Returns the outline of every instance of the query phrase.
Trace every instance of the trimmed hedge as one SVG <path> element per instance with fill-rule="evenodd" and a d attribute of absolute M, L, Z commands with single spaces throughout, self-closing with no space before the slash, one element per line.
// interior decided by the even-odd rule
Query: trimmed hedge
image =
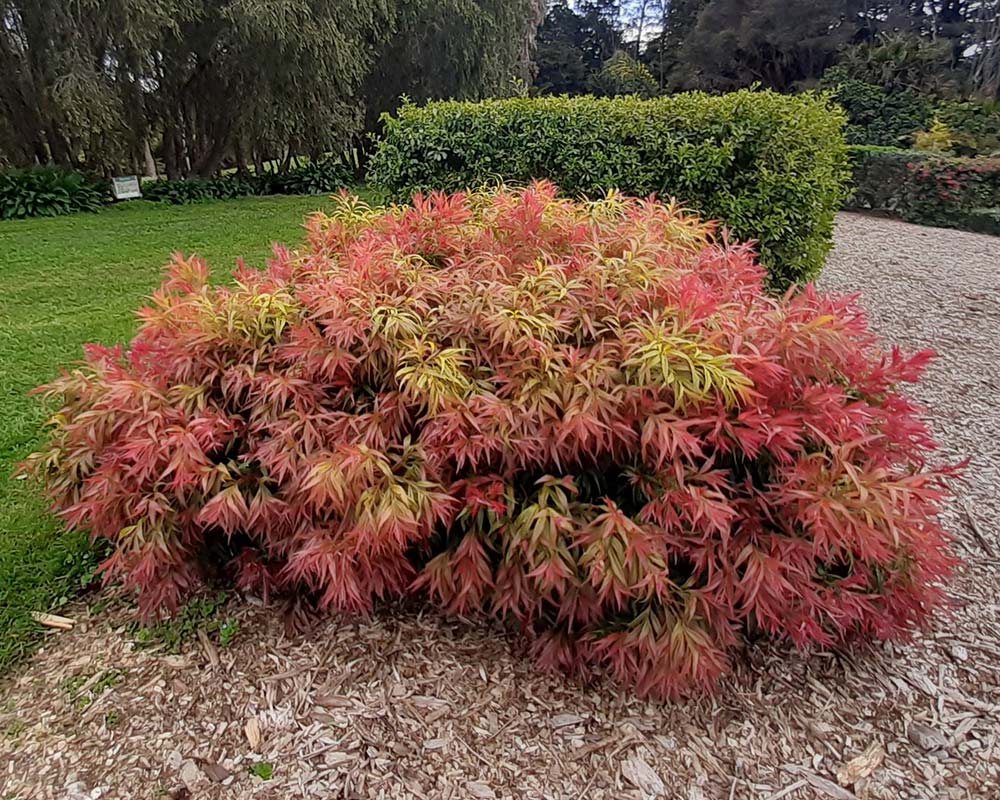
<path fill-rule="evenodd" d="M 635 196 L 673 196 L 705 216 L 723 221 L 739 238 L 758 240 L 762 262 L 768 267 L 770 288 L 780 290 L 818 275 L 830 246 L 834 215 L 845 197 L 844 183 L 849 176 L 847 153 L 843 136 L 844 112 L 823 95 L 808 94 L 792 96 L 746 90 L 722 96 L 689 93 L 647 100 L 635 98 L 547 97 L 475 102 L 447 102 L 403 106 L 396 117 L 384 115 L 384 135 L 370 164 L 368 181 L 397 199 L 407 199 L 415 192 L 473 188 L 500 180 L 522 184 L 538 178 L 553 180 L 567 195 L 597 195 L 614 188 Z"/>
<path fill-rule="evenodd" d="M 848 208 L 890 211 L 911 222 L 1000 234 L 996 210 L 1000 205 L 1000 159 L 975 159 L 938 156 L 924 152 L 890 148 L 857 146 L 850 148 L 853 171 L 854 191 L 848 203 Z"/>
<path fill-rule="evenodd" d="M 350 168 L 339 157 L 306 164 L 282 174 L 268 173 L 258 176 L 227 175 L 205 179 L 162 180 L 145 182 L 142 186 L 143 199 L 154 202 L 180 204 L 257 195 L 287 195 L 331 193 L 350 184 L 353 180 Z M 0 219 L 6 219 L 74 213 L 80 211 L 97 211 L 112 201 L 108 182 L 91 178 L 80 173 L 56 168 L 45 167 L 28 170 L 14 170 L 0 173 Z"/>

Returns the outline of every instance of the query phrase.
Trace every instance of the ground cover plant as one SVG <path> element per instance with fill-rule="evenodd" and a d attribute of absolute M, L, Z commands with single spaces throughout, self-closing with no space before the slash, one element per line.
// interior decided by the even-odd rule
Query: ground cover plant
<path fill-rule="evenodd" d="M 129 341 L 135 332 L 134 310 L 159 282 L 163 264 L 174 249 L 196 250 L 219 264 L 234 264 L 238 255 L 262 264 L 274 241 L 295 242 L 302 236 L 302 218 L 307 212 L 329 205 L 325 197 L 268 197 L 209 203 L 198 208 L 135 202 L 94 214 L 1 222 L 0 244 L 6 256 L 0 264 L 0 547 L 0 668 L 6 667 L 31 648 L 41 631 L 29 612 L 50 610 L 75 597 L 101 560 L 84 534 L 63 534 L 59 522 L 45 513 L 45 505 L 31 481 L 10 480 L 17 464 L 42 443 L 42 410 L 28 392 L 41 381 L 57 376 L 60 366 L 79 357 L 81 345 L 89 341 Z"/>
<path fill-rule="evenodd" d="M 48 167 L 0 171 L 0 220 L 15 219 L 40 216 L 53 216 L 78 212 L 90 212 L 99 210 L 107 201 L 107 188 L 103 183 L 77 172 Z"/>
<path fill-rule="evenodd" d="M 143 200 L 173 204 L 182 204 L 260 195 L 329 194 L 350 184 L 353 177 L 349 154 L 297 165 L 283 173 L 266 172 L 259 175 L 231 173 L 208 178 L 145 181 L 142 185 Z M 0 220 L 100 211 L 112 202 L 109 180 L 55 167 L 40 167 L 32 169 L 0 171 Z"/>
<path fill-rule="evenodd" d="M 825 95 L 807 94 L 792 96 L 746 90 L 718 96 L 692 92 L 647 100 L 631 97 L 546 97 L 404 105 L 394 117 L 383 117 L 384 130 L 369 165 L 368 183 L 403 201 L 416 191 L 475 189 L 500 179 L 525 185 L 534 179 L 550 179 L 569 196 L 599 196 L 611 188 L 639 197 L 674 198 L 708 218 L 722 220 L 740 239 L 756 239 L 771 289 L 780 291 L 818 276 L 831 245 L 834 216 L 845 198 L 845 184 L 850 175 L 843 131 L 845 113 Z"/>
<path fill-rule="evenodd" d="M 302 251 L 279 251 L 266 270 L 241 269 L 230 286 L 213 287 L 203 260 L 178 257 L 141 316 L 141 328 L 129 349 L 90 346 L 86 360 L 43 390 L 52 406 L 51 439 L 31 460 L 67 523 L 111 543 L 104 574 L 137 591 L 141 612 L 150 617 L 176 609 L 208 576 L 227 575 L 245 591 L 305 595 L 332 612 L 365 612 L 381 597 L 417 593 L 451 613 L 496 615 L 521 631 L 542 666 L 606 673 L 648 695 L 669 696 L 714 685 L 740 641 L 763 633 L 804 646 L 903 635 L 933 610 L 952 561 L 937 515 L 946 473 L 926 463 L 934 442 L 899 384 L 915 381 L 931 355 L 881 349 L 854 300 L 805 291 L 778 299 L 767 296 L 753 253 L 677 207 L 617 196 L 587 203 L 558 199 L 553 185 L 541 184 L 519 191 L 417 197 L 412 205 L 377 211 L 346 195 L 332 214 L 312 216 Z"/>

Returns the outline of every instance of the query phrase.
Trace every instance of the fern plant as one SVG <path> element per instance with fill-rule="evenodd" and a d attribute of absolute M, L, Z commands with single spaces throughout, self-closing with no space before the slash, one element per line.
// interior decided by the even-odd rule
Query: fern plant
<path fill-rule="evenodd" d="M 247 592 L 304 594 L 330 612 L 364 612 L 379 598 L 416 593 L 449 613 L 491 615 L 511 622 L 544 667 L 608 673 L 648 695 L 669 696 L 714 685 L 743 636 L 763 633 L 801 645 L 834 646 L 856 636 L 894 637 L 923 622 L 938 601 L 953 558 L 937 516 L 947 472 L 927 464 L 934 443 L 917 409 L 897 388 L 916 379 L 931 355 L 882 350 L 853 299 L 804 292 L 769 298 L 753 253 L 677 207 L 610 195 L 593 203 L 558 199 L 553 185 L 539 183 L 524 190 L 416 197 L 412 206 L 373 209 L 345 194 L 333 214 L 310 217 L 306 244 L 296 252 L 279 249 L 265 271 L 240 268 L 232 285 L 212 286 L 203 261 L 178 257 L 141 316 L 141 329 L 129 349 L 90 346 L 84 363 L 41 390 L 53 405 L 50 444 L 30 460 L 66 522 L 113 543 L 104 573 L 137 592 L 145 616 L 169 612 L 208 575 L 223 569 Z"/>

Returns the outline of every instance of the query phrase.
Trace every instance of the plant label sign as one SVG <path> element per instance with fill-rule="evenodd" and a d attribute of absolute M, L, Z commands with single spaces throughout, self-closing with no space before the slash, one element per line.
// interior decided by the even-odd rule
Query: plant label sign
<path fill-rule="evenodd" d="M 113 195 L 116 200 L 121 200 L 141 198 L 142 196 L 139 179 L 136 175 L 126 176 L 113 177 L 112 186 Z"/>

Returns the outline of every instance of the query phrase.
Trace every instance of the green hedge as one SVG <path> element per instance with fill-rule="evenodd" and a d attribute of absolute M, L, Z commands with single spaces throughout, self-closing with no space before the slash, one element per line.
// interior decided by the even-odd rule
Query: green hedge
<path fill-rule="evenodd" d="M 845 198 L 844 184 L 850 173 L 843 133 L 844 113 L 825 96 L 810 94 L 791 96 L 746 90 L 722 96 L 690 93 L 648 100 L 635 98 L 549 97 L 403 106 L 396 117 L 383 116 L 385 130 L 370 164 L 368 182 L 397 199 L 407 199 L 414 191 L 470 189 L 499 179 L 518 184 L 542 178 L 551 180 L 570 195 L 595 195 L 613 187 L 633 195 L 674 196 L 706 217 L 722 220 L 739 238 L 758 239 L 762 262 L 769 268 L 772 287 L 780 290 L 818 275 L 831 244 L 834 213 Z"/>
<path fill-rule="evenodd" d="M 890 211 L 911 222 L 995 233 L 1000 232 L 996 222 L 1000 199 L 1000 159 L 979 159 L 937 156 L 923 152 L 880 147 L 853 146 L 850 150 L 853 173 L 853 192 L 848 202 L 848 208 Z"/>

